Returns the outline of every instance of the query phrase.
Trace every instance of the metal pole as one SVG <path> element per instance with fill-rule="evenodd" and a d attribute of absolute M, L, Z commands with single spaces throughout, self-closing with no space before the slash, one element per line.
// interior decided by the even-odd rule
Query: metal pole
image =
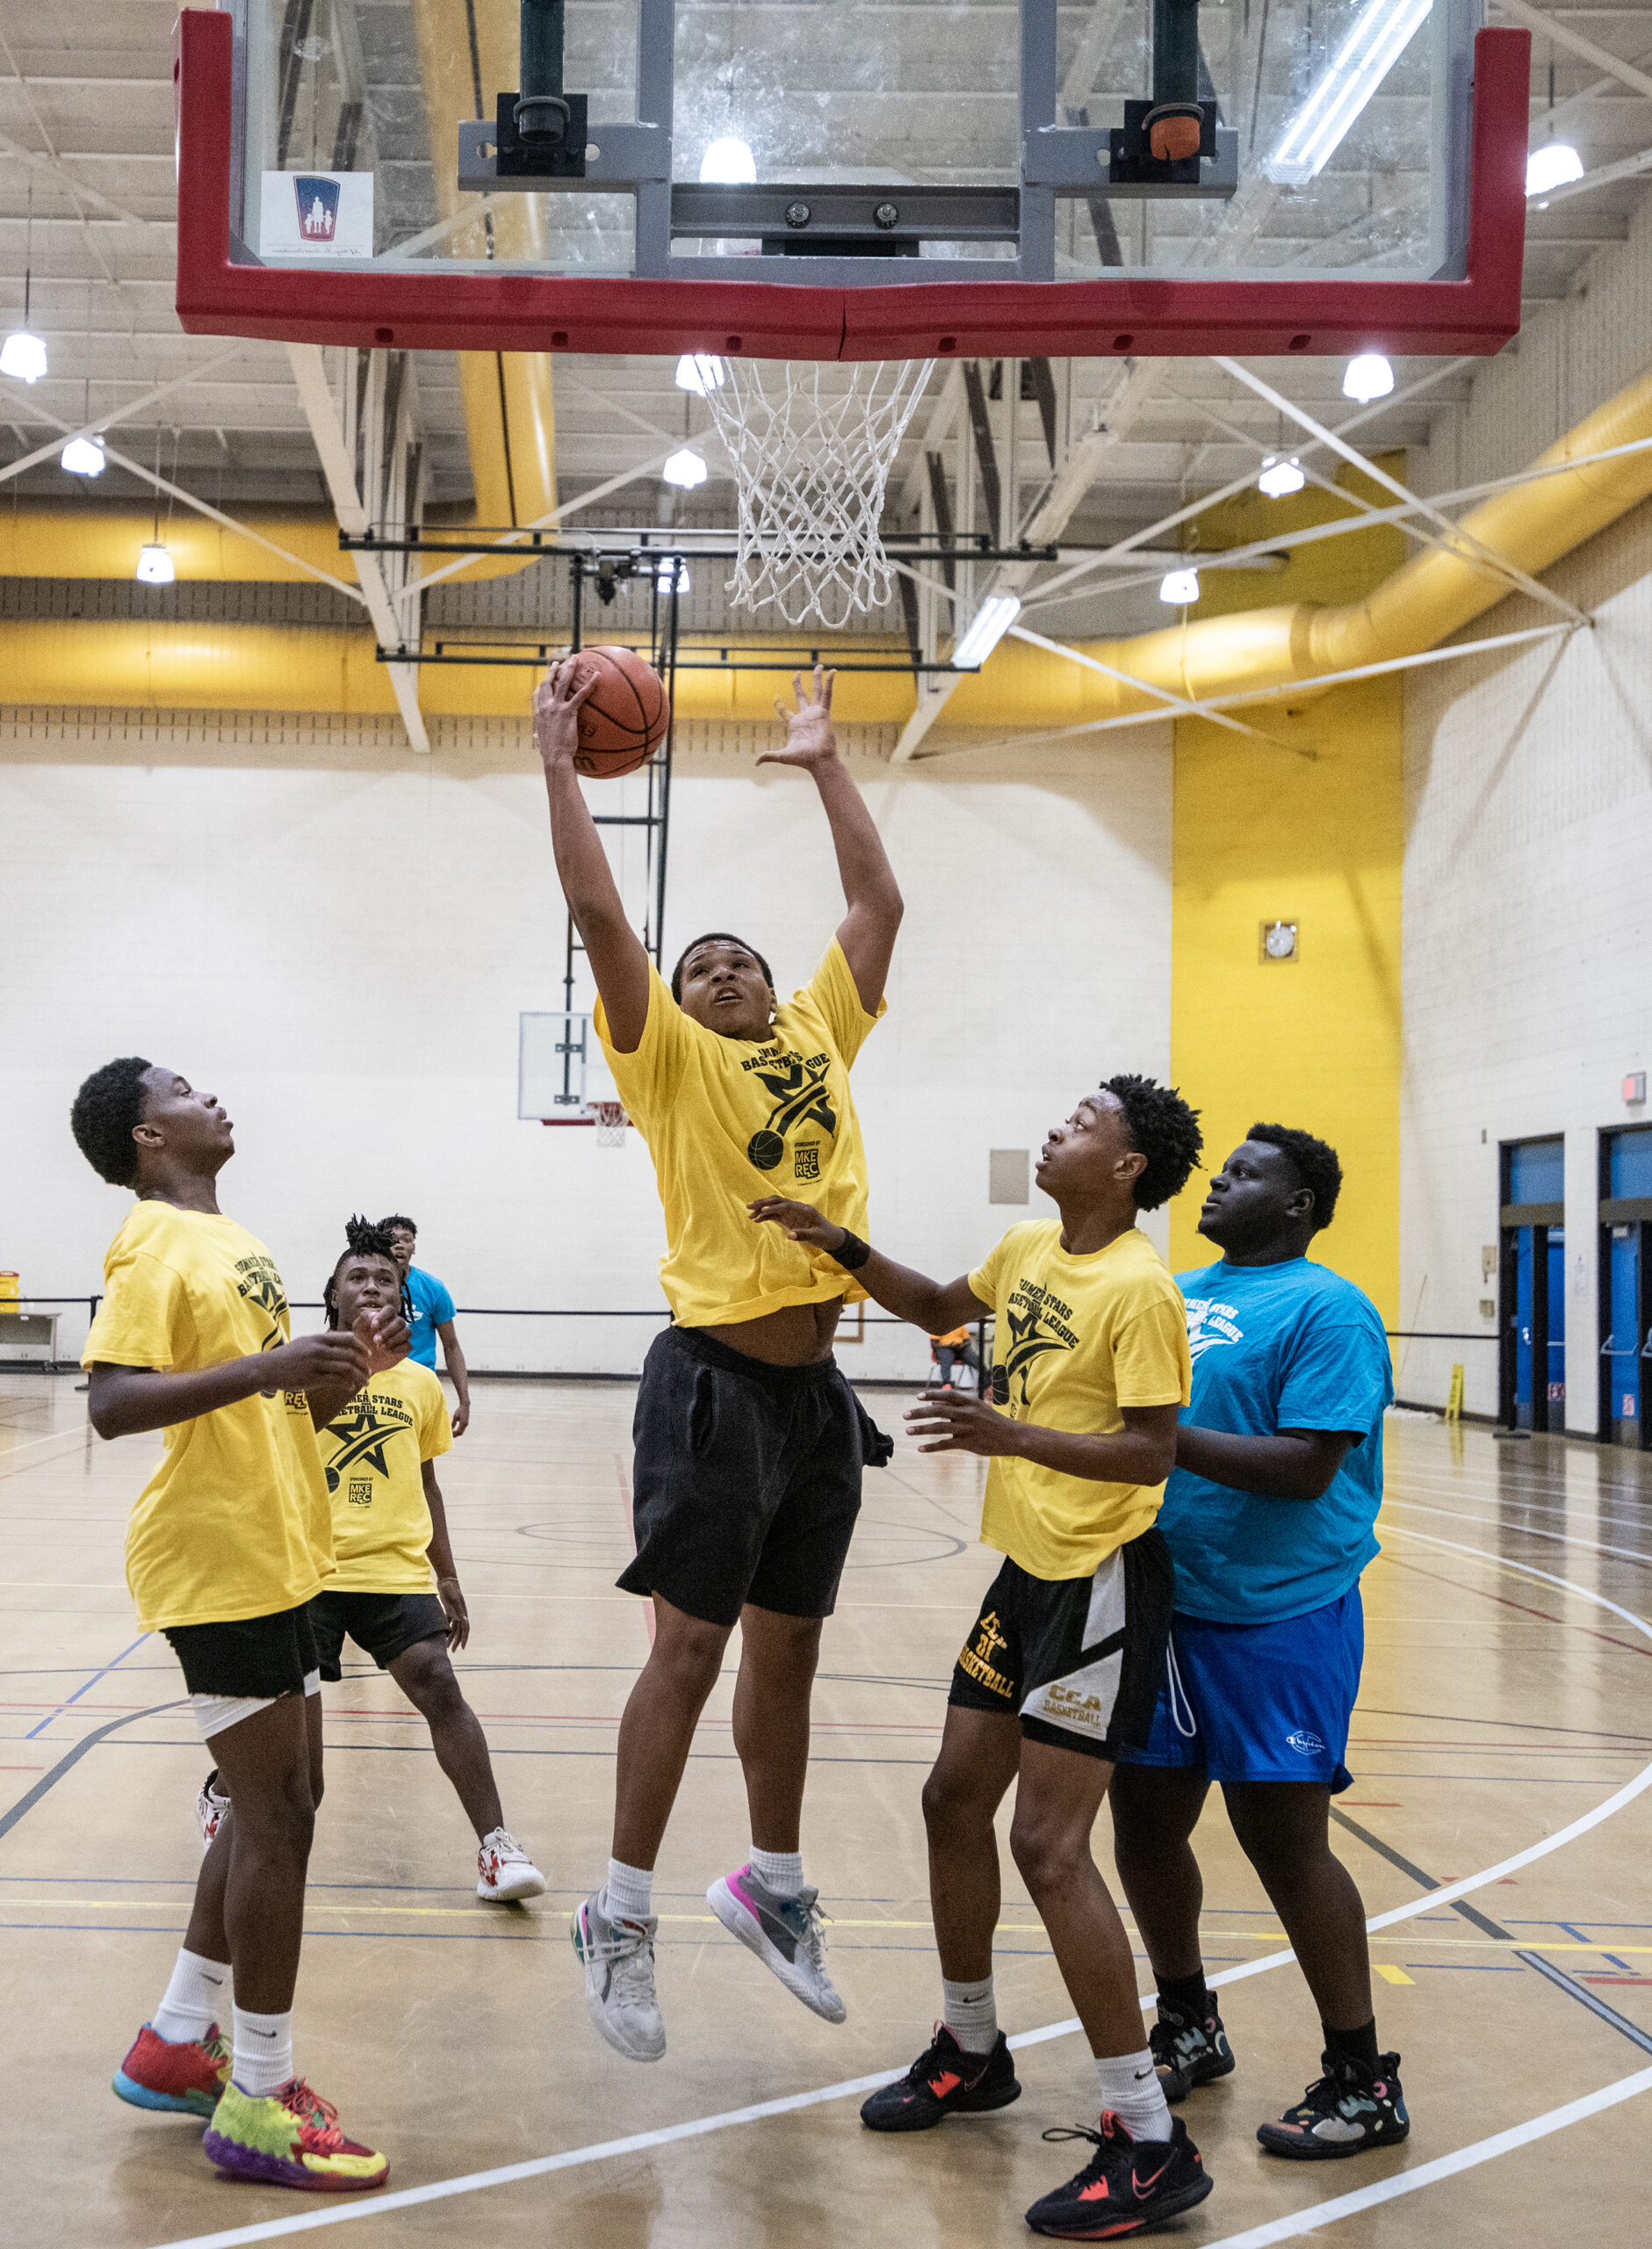
<path fill-rule="evenodd" d="M 517 131 L 524 139 L 561 142 L 571 118 L 568 105 L 560 98 L 564 91 L 565 0 L 521 0 L 519 90 L 516 117 Z"/>
<path fill-rule="evenodd" d="M 1153 0 L 1152 39 L 1153 98 L 1156 105 L 1166 102 L 1195 102 L 1199 98 L 1198 0 Z"/>

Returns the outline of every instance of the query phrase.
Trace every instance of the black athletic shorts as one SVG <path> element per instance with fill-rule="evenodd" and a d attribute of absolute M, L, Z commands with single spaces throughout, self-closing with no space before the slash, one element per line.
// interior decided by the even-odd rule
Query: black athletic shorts
<path fill-rule="evenodd" d="M 1026 1738 L 1117 1762 L 1120 1746 L 1146 1744 L 1164 1668 L 1174 1596 L 1174 1572 L 1166 1542 L 1154 1527 L 1107 1558 L 1093 1576 L 1053 1581 L 1037 1579 L 1007 1558 L 992 1582 L 956 1667 L 948 1702 L 962 1708 L 1018 1716 Z"/>
<path fill-rule="evenodd" d="M 873 1426 L 833 1359 L 800 1367 L 776 1367 L 751 1358 L 697 1329 L 672 1327 L 655 1339 L 646 1361 L 634 1418 L 633 1521 L 638 1553 L 617 1582 L 624 1591 L 660 1596 L 698 1620 L 732 1627 L 746 1602 L 785 1615 L 811 1617 L 830 1615 L 861 1503 L 862 1468 L 887 1461 L 893 1444 Z"/>
<path fill-rule="evenodd" d="M 342 1677 L 341 1654 L 347 1634 L 382 1670 L 417 1642 L 447 1635 L 447 1620 L 442 1603 L 434 1594 L 386 1594 L 321 1590 L 309 1606 L 321 1679 L 335 1682 Z"/>
<path fill-rule="evenodd" d="M 180 1661 L 188 1691 L 192 1695 L 270 1700 L 303 1692 L 306 1678 L 317 1668 L 318 1658 L 309 1603 L 286 1610 L 253 1618 L 167 1628 L 163 1633 Z"/>

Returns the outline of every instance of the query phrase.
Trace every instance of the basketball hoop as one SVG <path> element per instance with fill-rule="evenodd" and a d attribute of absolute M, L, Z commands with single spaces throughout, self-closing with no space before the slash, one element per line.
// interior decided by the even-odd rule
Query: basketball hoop
<path fill-rule="evenodd" d="M 830 365 L 826 387 L 819 363 L 769 363 L 729 358 L 723 386 L 708 389 L 705 398 L 734 471 L 739 512 L 737 560 L 726 589 L 732 605 L 752 611 L 771 604 L 794 627 L 813 616 L 828 630 L 840 629 L 854 612 L 885 607 L 893 592 L 893 575 L 878 533 L 886 484 L 901 438 L 926 387 L 933 360 Z"/>
<path fill-rule="evenodd" d="M 629 1120 L 620 1101 L 602 1099 L 593 1103 L 595 1133 L 595 1145 L 600 1148 L 614 1148 L 623 1146 Z"/>

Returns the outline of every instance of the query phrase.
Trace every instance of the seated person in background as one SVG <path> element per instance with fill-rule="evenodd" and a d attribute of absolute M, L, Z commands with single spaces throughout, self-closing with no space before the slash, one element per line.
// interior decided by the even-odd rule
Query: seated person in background
<path fill-rule="evenodd" d="M 1128 1749 L 1112 1792 L 1117 1868 L 1156 1976 L 1159 2017 L 1151 2042 L 1171 2101 L 1235 2067 L 1215 2000 L 1205 1985 L 1199 1936 L 1201 1878 L 1190 1840 L 1212 1780 L 1221 1783 L 1229 1819 L 1288 1935 L 1322 2018 L 1324 2075 L 1282 2118 L 1258 2129 L 1262 2148 L 1287 2159 L 1332 2159 L 1396 2144 L 1410 2132 L 1395 2053 L 1378 2053 L 1363 1903 L 1353 1878 L 1328 1845 L 1330 1798 L 1352 1783 L 1344 1760 L 1364 1652 L 1359 1577 L 1379 1550 L 1372 1528 L 1382 1495 L 1382 1416 L 1394 1392 L 1382 1318 L 1360 1289 L 1305 1256 L 1313 1235 L 1331 1223 L 1343 1177 L 1335 1150 L 1302 1131 L 1258 1124 L 1211 1181 L 1198 1230 L 1224 1252 L 1218 1263 L 1182 1276 L 1194 1372 L 1160 1520 L 1177 1571 L 1172 1661 L 1146 1746 Z"/>
<path fill-rule="evenodd" d="M 331 1501 L 336 1572 L 310 1604 L 321 1678 L 338 1681 L 344 1640 L 350 1638 L 392 1677 L 429 1723 L 436 1759 L 459 1798 L 479 1840 L 477 1895 L 487 1902 L 511 1902 L 543 1894 L 546 1881 L 505 1826 L 484 1732 L 458 1686 L 449 1655 L 467 1643 L 471 1625 L 454 1564 L 434 1461 L 451 1448 L 445 1402 L 434 1372 L 409 1358 L 371 1378 L 319 1430 L 322 1465 Z M 348 1244 L 324 1290 L 328 1328 L 350 1330 L 363 1313 L 392 1314 L 405 1304 L 403 1278 L 385 1233 L 357 1218 L 346 1225 Z M 201 1793 L 200 1819 L 208 1838 L 228 1804 L 213 1775 Z"/>
<path fill-rule="evenodd" d="M 936 1383 L 940 1387 L 953 1385 L 955 1366 L 961 1364 L 972 1372 L 977 1395 L 981 1388 L 981 1365 L 970 1327 L 966 1323 L 943 1334 L 930 1336 Z"/>
<path fill-rule="evenodd" d="M 458 1438 L 467 1428 L 471 1412 L 466 1362 L 456 1334 L 454 1299 L 442 1281 L 414 1264 L 417 1230 L 414 1221 L 403 1214 L 393 1214 L 381 1220 L 378 1228 L 390 1238 L 393 1257 L 403 1276 L 413 1334 L 411 1359 L 435 1371 L 436 1339 L 441 1338 L 445 1371 L 454 1385 L 457 1399 L 451 1420 L 452 1436 Z"/>
<path fill-rule="evenodd" d="M 1094 2056 L 1100 2126 L 1068 2134 L 1094 2144 L 1091 2163 L 1026 2212 L 1035 2232 L 1093 2239 L 1151 2231 L 1208 2196 L 1212 2183 L 1180 2120 L 1172 2120 L 1144 2039 L 1131 1944 L 1092 1854 L 1091 1833 L 1125 1743 L 1144 1739 L 1163 1667 L 1174 1591 L 1170 1558 L 1154 1522 L 1174 1455 L 1177 1411 L 1188 1396 L 1189 1360 L 1182 1302 L 1160 1257 L 1135 1221 L 1181 1189 L 1202 1145 L 1195 1115 L 1175 1092 L 1134 1074 L 1113 1076 L 1047 1135 L 1035 1178 L 1060 1217 L 1013 1227 L 975 1272 L 943 1285 L 900 1266 L 804 1204 L 765 1197 L 751 1211 L 853 1274 L 876 1302 L 934 1334 L 992 1308 L 1001 1356 L 992 1373 L 993 1404 L 932 1391 L 907 1419 L 923 1450 L 989 1457 L 981 1538 L 1005 1556 L 954 1670 L 940 1755 L 923 1790 L 934 1918 L 943 1984 L 943 2023 L 905 2078 L 874 2092 L 860 2113 L 870 2130 L 909 2133 L 1014 2101 L 1021 2091 L 996 2015 L 992 1953 L 1001 1906 L 995 1813 L 1013 1784 L 1017 1793 L 1009 1842 Z"/>

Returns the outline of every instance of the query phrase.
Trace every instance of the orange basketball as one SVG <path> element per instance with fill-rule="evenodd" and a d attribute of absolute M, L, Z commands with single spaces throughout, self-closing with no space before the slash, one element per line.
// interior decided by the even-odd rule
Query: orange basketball
<path fill-rule="evenodd" d="M 619 646 L 596 645 L 580 649 L 573 657 L 581 685 L 595 669 L 597 682 L 578 712 L 579 746 L 573 759 L 577 771 L 591 777 L 617 777 L 637 770 L 647 762 L 667 734 L 671 712 L 663 680 L 639 654 Z"/>

